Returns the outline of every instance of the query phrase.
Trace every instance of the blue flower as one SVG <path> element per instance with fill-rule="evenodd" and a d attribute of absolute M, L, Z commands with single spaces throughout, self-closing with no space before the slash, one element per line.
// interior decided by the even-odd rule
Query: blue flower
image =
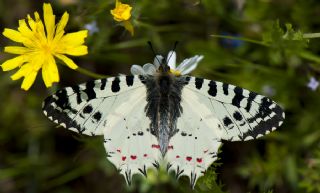
<path fill-rule="evenodd" d="M 312 77 L 309 79 L 309 83 L 308 81 L 307 87 L 308 87 L 313 91 L 314 91 L 318 88 L 319 84 L 319 80 L 318 82 L 314 77 Z"/>
<path fill-rule="evenodd" d="M 99 27 L 98 29 L 97 22 L 96 21 L 92 21 L 92 22 L 85 24 L 84 27 L 86 29 L 89 31 L 89 35 L 91 35 L 97 32 L 99 32 Z"/>
<path fill-rule="evenodd" d="M 262 88 L 262 93 L 266 95 L 267 96 L 271 97 L 275 95 L 276 93 L 276 91 L 272 86 L 268 85 L 264 85 Z"/>

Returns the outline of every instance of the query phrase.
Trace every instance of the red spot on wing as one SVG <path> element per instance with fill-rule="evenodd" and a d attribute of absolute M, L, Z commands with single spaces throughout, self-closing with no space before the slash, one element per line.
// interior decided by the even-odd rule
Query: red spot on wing
<path fill-rule="evenodd" d="M 132 155 L 130 156 L 132 160 L 134 160 L 138 157 L 136 155 Z"/>
<path fill-rule="evenodd" d="M 178 156 L 177 154 L 176 158 L 180 158 L 179 154 Z"/>
<path fill-rule="evenodd" d="M 126 160 L 126 156 L 122 156 L 122 161 L 125 161 Z"/>
<path fill-rule="evenodd" d="M 147 157 L 147 154 L 142 155 L 145 157 Z"/>
<path fill-rule="evenodd" d="M 168 150 L 173 149 L 173 146 L 171 144 L 169 147 L 168 145 Z"/>
<path fill-rule="evenodd" d="M 200 163 L 202 162 L 202 158 L 197 158 L 197 162 Z"/>
<path fill-rule="evenodd" d="M 192 159 L 192 157 L 188 156 L 186 158 L 187 161 L 191 161 Z"/>
<path fill-rule="evenodd" d="M 152 148 L 160 149 L 160 145 L 152 144 Z"/>

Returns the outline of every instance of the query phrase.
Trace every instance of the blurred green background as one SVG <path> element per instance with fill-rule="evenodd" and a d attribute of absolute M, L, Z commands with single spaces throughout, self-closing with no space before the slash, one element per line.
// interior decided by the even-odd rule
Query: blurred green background
<path fill-rule="evenodd" d="M 178 181 L 166 172 L 150 173 L 148 179 L 136 175 L 132 187 L 127 187 L 124 179 L 107 160 L 101 137 L 86 137 L 56 126 L 41 113 L 41 104 L 45 97 L 62 87 L 78 84 L 94 78 L 60 65 L 61 82 L 50 89 L 46 89 L 39 75 L 34 86 L 27 92 L 20 90 L 21 81 L 12 81 L 10 77 L 14 72 L 0 72 L 0 193 L 77 193 L 132 192 L 228 192 L 232 193 L 253 192 L 320 192 L 320 149 L 319 145 L 320 133 L 320 110 L 319 89 L 316 84 L 320 77 L 320 40 L 309 36 L 319 36 L 319 34 L 308 34 L 320 31 L 320 2 L 316 0 L 227 0 L 223 1 L 211 0 L 157 0 L 122 1 L 133 6 L 132 20 L 135 30 L 133 37 L 111 17 L 110 10 L 114 8 L 115 0 L 56 0 L 50 1 L 58 20 L 65 10 L 71 15 L 66 31 L 71 32 L 90 27 L 90 34 L 86 41 L 89 48 L 89 55 L 74 59 L 78 65 L 93 72 L 110 76 L 128 74 L 132 64 L 144 64 L 153 60 L 153 55 L 146 42 L 153 41 L 155 51 L 165 55 L 177 39 L 180 43 L 177 48 L 178 60 L 198 54 L 204 54 L 204 58 L 192 75 L 237 85 L 270 97 L 285 109 L 286 119 L 283 125 L 275 132 L 261 139 L 245 142 L 227 142 L 220 148 L 219 159 L 198 182 L 194 190 L 190 189 L 188 179 L 184 176 Z M 0 29 L 9 28 L 16 29 L 19 20 L 36 11 L 42 13 L 42 0 L 0 0 Z M 1 35 L 0 46 L 13 45 L 11 41 Z M 0 63 L 14 56 L 0 52 Z M 213 37 L 212 35 L 232 36 L 239 39 L 228 39 Z"/>

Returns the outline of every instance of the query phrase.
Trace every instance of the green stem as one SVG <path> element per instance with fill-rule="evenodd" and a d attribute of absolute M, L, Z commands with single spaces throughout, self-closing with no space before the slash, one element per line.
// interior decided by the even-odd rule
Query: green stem
<path fill-rule="evenodd" d="M 303 58 L 317 63 L 320 64 L 320 57 L 312 53 L 305 51 L 302 52 L 301 53 L 300 51 L 299 56 Z"/>
<path fill-rule="evenodd" d="M 107 78 L 111 76 L 109 76 L 95 73 L 83 68 L 79 67 L 75 70 L 85 75 L 92 77 L 96 79 Z"/>
<path fill-rule="evenodd" d="M 177 26 L 169 25 L 165 25 L 159 26 L 148 24 L 148 23 L 136 20 L 134 22 L 136 25 L 141 27 L 150 30 L 157 32 L 164 32 L 176 29 Z"/>
<path fill-rule="evenodd" d="M 144 27 L 149 29 L 153 29 L 156 28 L 152 25 L 141 21 L 135 20 L 134 23 L 139 26 L 142 27 Z"/>
<path fill-rule="evenodd" d="M 76 71 L 83 74 L 94 78 L 97 79 L 107 78 L 111 76 L 95 73 L 90 71 L 79 66 L 78 67 L 78 68 L 74 70 Z M 61 62 L 61 61 L 58 60 L 58 63 L 64 66 L 68 66 L 66 64 Z"/>
<path fill-rule="evenodd" d="M 305 33 L 304 35 L 303 33 L 303 38 L 309 39 L 314 38 L 320 38 L 320 33 Z"/>
<path fill-rule="evenodd" d="M 132 40 L 119 43 L 115 44 L 111 45 L 113 46 L 107 47 L 108 50 L 110 50 L 124 49 L 140 46 L 147 45 L 147 43 L 148 39 L 142 38 L 143 39 Z"/>
<path fill-rule="evenodd" d="M 236 40 L 239 40 L 247 42 L 252 43 L 263 46 L 269 46 L 269 44 L 265 43 L 264 42 L 251 39 L 245 38 L 237 37 L 222 35 L 211 35 L 212 37 L 221 38 Z"/>
<path fill-rule="evenodd" d="M 58 176 L 50 181 L 47 182 L 45 186 L 42 187 L 46 190 L 62 185 L 75 179 L 92 171 L 96 166 L 92 164 L 87 164 L 80 167 L 76 168 L 73 170 L 66 172 L 62 175 Z"/>

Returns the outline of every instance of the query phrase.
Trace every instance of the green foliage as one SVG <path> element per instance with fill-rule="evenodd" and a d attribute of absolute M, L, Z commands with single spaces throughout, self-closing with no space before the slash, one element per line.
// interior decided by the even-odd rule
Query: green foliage
<path fill-rule="evenodd" d="M 282 29 L 278 20 L 277 21 L 270 24 L 270 28 L 265 32 L 263 34 L 263 43 L 271 48 L 270 50 L 269 48 L 269 57 L 274 64 L 278 64 L 279 65 L 285 63 L 283 62 L 293 56 L 298 55 L 302 51 L 308 46 L 308 39 L 303 38 L 303 33 L 300 31 L 295 31 L 290 23 L 285 24 L 285 30 Z"/>
<path fill-rule="evenodd" d="M 320 171 L 320 151 L 319 149 L 315 149 L 314 153 L 306 158 L 304 167 L 301 167 L 299 168 L 302 179 L 300 183 L 299 184 L 300 187 L 306 190 L 306 192 L 320 192 L 320 183 L 319 185 L 320 177 L 319 175 Z"/>
<path fill-rule="evenodd" d="M 203 177 L 199 179 L 199 180 L 197 183 L 196 189 L 198 192 L 207 193 L 215 191 L 213 192 L 217 193 L 222 193 L 225 191 L 222 191 L 223 185 L 221 182 L 217 182 L 217 175 L 216 171 L 217 167 L 221 165 L 222 164 L 218 163 L 220 161 L 217 161 L 211 165 L 208 169 Z"/>
<path fill-rule="evenodd" d="M 115 192 L 239 192 L 320 192 L 320 153 L 319 148 L 320 132 L 319 123 L 320 111 L 319 88 L 314 91 L 306 86 L 310 77 L 320 78 L 319 34 L 315 33 L 318 28 L 320 3 L 315 0 L 279 1 L 244 1 L 245 5 L 240 5 L 240 1 L 185 0 L 133 1 L 122 1 L 133 6 L 132 20 L 135 30 L 135 36 L 131 36 L 124 28 L 113 20 L 110 11 L 114 6 L 114 0 L 95 0 L 91 1 L 69 0 L 57 0 L 52 2 L 56 17 L 60 18 L 65 10 L 70 14 L 70 20 L 66 30 L 70 32 L 85 28 L 85 24 L 96 21 L 99 31 L 90 35 L 86 41 L 89 48 L 89 55 L 74 59 L 82 68 L 77 72 L 60 65 L 61 82 L 53 88 L 48 90 L 44 87 L 39 78 L 29 92 L 20 91 L 19 83 L 10 80 L 11 72 L 0 73 L 0 110 L 0 193 L 23 192 L 31 193 L 42 192 L 54 193 Z M 193 75 L 234 84 L 268 96 L 279 103 L 286 110 L 286 119 L 282 127 L 264 138 L 248 142 L 227 143 L 221 148 L 220 159 L 210 167 L 205 176 L 200 178 L 194 190 L 190 189 L 188 178 L 182 177 L 177 181 L 172 173 L 168 175 L 164 168 L 157 172 L 148 171 L 148 179 L 135 176 L 133 185 L 129 188 L 111 163 L 107 161 L 101 138 L 80 136 L 70 131 L 57 127 L 42 115 L 41 104 L 46 96 L 61 87 L 78 84 L 101 75 L 113 76 L 120 73 L 128 74 L 131 64 L 144 64 L 153 60 L 153 55 L 146 43 L 152 41 L 156 52 L 166 54 L 176 40 L 180 41 L 177 51 L 179 60 L 198 54 L 204 55 L 204 59 L 195 71 Z M 0 20 L 1 32 L 6 27 L 16 27 L 19 19 L 36 10 L 41 12 L 42 2 L 18 0 L 13 7 L 11 1 L 0 1 Z M 1 47 L 12 44 L 2 36 L 0 42 Z M 1 63 L 13 55 L 0 53 Z"/>

